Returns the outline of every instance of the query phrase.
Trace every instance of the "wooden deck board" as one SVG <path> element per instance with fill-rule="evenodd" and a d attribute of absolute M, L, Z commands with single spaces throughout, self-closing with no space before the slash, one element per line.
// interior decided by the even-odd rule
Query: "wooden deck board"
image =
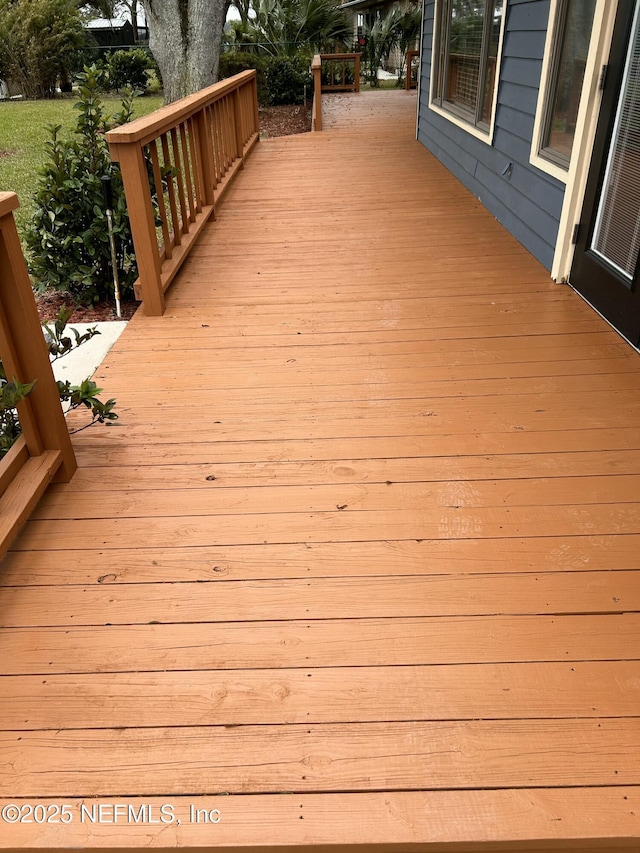
<path fill-rule="evenodd" d="M 167 849 L 249 851 L 480 853 L 637 850 L 640 840 L 640 365 L 639 356 L 570 290 L 557 284 L 413 138 L 415 94 L 383 92 L 327 99 L 326 132 L 261 142 L 169 289 L 164 317 L 135 316 L 95 378 L 121 412 L 117 425 L 81 432 L 74 438 L 80 469 L 72 483 L 50 487 L 0 568 L 0 803 L 68 803 L 74 816 L 70 824 L 1 824 L 0 849 Z M 169 803 L 181 820 L 168 823 L 113 819 L 115 802 L 157 810 Z M 216 826 L 193 820 L 189 806 L 221 813 Z M 104 823 L 80 819 L 82 804 L 104 808 Z"/>

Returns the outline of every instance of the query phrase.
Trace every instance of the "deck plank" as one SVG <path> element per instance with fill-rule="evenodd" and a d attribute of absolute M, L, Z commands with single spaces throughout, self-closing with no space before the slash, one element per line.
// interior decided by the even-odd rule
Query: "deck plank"
<path fill-rule="evenodd" d="M 51 486 L 0 568 L 0 799 L 68 802 L 76 815 L 103 794 L 106 823 L 75 820 L 68 826 L 2 824 L 0 849 L 162 849 L 336 853 L 485 853 L 637 850 L 640 839 L 640 360 L 571 289 L 551 283 L 547 273 L 414 139 L 415 94 L 384 92 L 331 100 L 325 133 L 263 141 L 254 150 L 168 292 L 164 317 L 134 316 L 95 378 L 118 403 L 119 421 L 73 437 L 81 470 L 70 484 Z M 113 801 L 173 806 L 184 820 L 165 824 L 108 821 Z M 189 820 L 189 806 L 219 809 L 223 820 L 214 826 Z"/>
<path fill-rule="evenodd" d="M 5 730 L 244 725 L 433 720 L 551 719 L 587 717 L 636 717 L 640 706 L 640 661 L 587 662 L 567 663 L 531 663 L 509 664 L 316 668 L 285 670 L 193 671 L 75 675 L 23 676 L 0 678 L 0 721 Z"/>
<path fill-rule="evenodd" d="M 0 732 L 0 761 L 11 768 L 0 780 L 0 797 L 77 796 L 159 795 L 170 789 L 176 794 L 311 792 L 390 790 L 508 788 L 627 785 L 634 783 L 640 762 L 640 727 L 636 718 L 592 720 L 531 720 L 303 725 L 146 728 Z"/>
<path fill-rule="evenodd" d="M 245 581 L 103 585 L 67 587 L 64 597 L 52 597 L 49 587 L 6 587 L 0 590 L 0 627 L 32 627 L 74 625 L 233 622 L 242 618 L 253 621 L 299 619 L 331 619 L 439 616 L 509 615 L 640 612 L 640 571 L 592 572 L 579 574 L 560 572 L 513 574 L 431 576 L 423 577 L 403 576 L 356 578 Z"/>
<path fill-rule="evenodd" d="M 0 629 L 0 671 L 2 675 L 173 670 L 197 670 L 363 666 L 399 666 L 436 664 L 635 660 L 640 659 L 640 614 L 599 614 L 595 615 L 504 616 L 366 619 L 260 622 L 152 624 L 143 625 Z"/>

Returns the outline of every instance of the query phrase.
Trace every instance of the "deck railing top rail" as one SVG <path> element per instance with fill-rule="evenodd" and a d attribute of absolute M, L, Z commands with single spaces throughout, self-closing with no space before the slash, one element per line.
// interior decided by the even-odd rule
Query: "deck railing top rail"
<path fill-rule="evenodd" d="M 120 164 L 139 273 L 135 294 L 143 300 L 145 314 L 163 315 L 165 305 L 164 294 L 205 223 L 214 213 L 214 208 L 259 136 L 256 71 L 247 70 L 106 134 L 112 158 Z M 160 235 L 156 230 L 157 219 L 160 223 Z"/>
<path fill-rule="evenodd" d="M 255 70 L 247 70 L 173 103 L 163 106 L 149 115 L 143 116 L 108 132 L 106 137 L 110 145 L 135 142 L 144 145 L 186 120 L 202 109 L 222 99 L 230 93 L 254 79 L 256 75 Z"/>

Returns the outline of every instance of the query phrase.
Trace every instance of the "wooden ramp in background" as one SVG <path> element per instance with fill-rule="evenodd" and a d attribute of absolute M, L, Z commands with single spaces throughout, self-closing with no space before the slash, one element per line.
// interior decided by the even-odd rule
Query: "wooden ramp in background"
<path fill-rule="evenodd" d="M 165 317 L 135 316 L 96 377 L 119 407 L 118 424 L 79 433 L 74 440 L 80 469 L 70 484 L 50 487 L 0 570 L 0 805 L 45 805 L 47 821 L 10 822 L 16 811 L 2 812 L 0 849 L 133 849 L 375 851 L 637 851 L 640 838 L 640 362 L 637 354 L 568 288 L 551 283 L 547 273 L 414 138 L 415 93 L 383 92 L 325 99 L 325 132 L 260 142 L 169 292 Z"/>

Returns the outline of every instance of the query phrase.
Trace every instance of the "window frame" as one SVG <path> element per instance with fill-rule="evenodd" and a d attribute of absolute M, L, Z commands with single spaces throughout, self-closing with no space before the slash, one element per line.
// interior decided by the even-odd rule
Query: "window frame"
<path fill-rule="evenodd" d="M 478 123 L 479 104 L 476 108 L 476 119 L 471 118 L 471 112 L 446 102 L 436 92 L 439 78 L 440 48 L 441 16 L 450 10 L 451 0 L 434 0 L 434 12 L 432 42 L 432 72 L 430 76 L 429 109 L 446 119 L 487 144 L 492 145 L 493 139 L 497 107 L 497 95 L 499 86 L 504 37 L 508 6 L 507 0 L 503 0 L 503 6 L 497 50 L 494 85 L 491 100 L 491 117 L 489 123 Z M 489 40 L 486 34 L 486 27 L 489 16 L 488 0 L 485 12 L 485 22 L 483 26 L 483 41 L 481 57 L 484 64 L 481 77 L 486 81 Z M 450 26 L 450 13 L 447 25 L 447 34 Z"/>
<path fill-rule="evenodd" d="M 575 142 L 577 135 L 578 121 L 576 125 L 572 154 L 568 161 L 543 146 L 545 134 L 551 119 L 558 78 L 562 45 L 561 35 L 564 36 L 569 0 L 551 0 L 535 117 L 530 158 L 530 163 L 563 183 L 568 183 L 572 162 L 575 152 Z M 593 28 L 581 93 L 581 100 L 584 96 L 587 76 L 588 57 L 591 52 L 594 33 Z M 594 11 L 594 29 L 596 24 L 599 5 L 597 2 Z"/>

